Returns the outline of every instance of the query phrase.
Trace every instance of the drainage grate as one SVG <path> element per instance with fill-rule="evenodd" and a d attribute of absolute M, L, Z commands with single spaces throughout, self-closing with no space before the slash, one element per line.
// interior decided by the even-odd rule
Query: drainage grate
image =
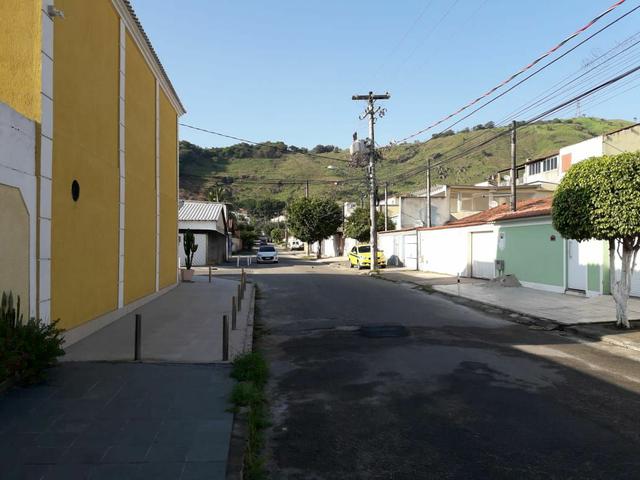
<path fill-rule="evenodd" d="M 365 337 L 370 338 L 399 337 L 404 337 L 409 335 L 409 330 L 405 326 L 399 325 L 373 325 L 369 326 L 360 326 L 360 334 Z"/>

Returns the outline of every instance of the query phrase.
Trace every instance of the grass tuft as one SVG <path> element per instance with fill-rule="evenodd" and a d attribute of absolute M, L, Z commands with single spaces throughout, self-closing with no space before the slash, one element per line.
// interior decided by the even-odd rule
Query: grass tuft
<path fill-rule="evenodd" d="M 239 356 L 234 360 L 231 377 L 239 381 L 234 387 L 231 394 L 230 400 L 235 410 L 244 407 L 248 409 L 248 436 L 244 462 L 244 478 L 248 480 L 261 480 L 266 478 L 265 461 L 261 453 L 264 443 L 264 429 L 269 426 L 269 420 L 266 396 L 264 391 L 268 378 L 269 372 L 266 360 L 259 352 L 251 352 Z"/>
<path fill-rule="evenodd" d="M 257 352 L 249 352 L 234 359 L 231 377 L 241 382 L 251 382 L 262 389 L 266 383 L 269 375 L 267 363 L 263 356 Z"/>

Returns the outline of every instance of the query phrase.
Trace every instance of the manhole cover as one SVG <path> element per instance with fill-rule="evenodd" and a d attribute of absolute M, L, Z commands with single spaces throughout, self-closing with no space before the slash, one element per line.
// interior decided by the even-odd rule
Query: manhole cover
<path fill-rule="evenodd" d="M 364 326 L 360 327 L 360 332 L 362 336 L 369 338 L 400 337 L 409 336 L 409 330 L 405 327 L 401 325 L 373 325 L 371 326 Z"/>

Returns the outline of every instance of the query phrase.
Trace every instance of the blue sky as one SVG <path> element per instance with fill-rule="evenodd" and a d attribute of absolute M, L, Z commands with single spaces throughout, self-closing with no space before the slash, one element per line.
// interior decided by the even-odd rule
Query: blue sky
<path fill-rule="evenodd" d="M 180 121 L 256 141 L 282 140 L 289 144 L 311 147 L 319 143 L 348 147 L 353 130 L 366 137 L 366 123 L 357 119 L 364 106 L 351 100 L 351 94 L 389 91 L 392 98 L 386 102 L 387 114 L 377 125 L 376 136 L 380 144 L 405 137 L 462 106 L 532 60 L 612 4 L 614 0 L 409 0 L 401 1 L 290 0 L 264 1 L 252 0 L 135 0 L 131 1 L 188 112 Z M 506 117 L 510 112 L 578 69 L 590 58 L 604 52 L 639 31 L 640 11 L 633 13 L 501 99 L 459 125 L 456 129 Z M 602 103 L 595 101 L 583 107 L 583 113 L 591 116 L 632 119 L 639 115 L 638 87 Z M 223 146 L 235 142 L 181 128 L 181 138 L 205 146 Z M 630 0 L 579 37 L 571 45 L 638 4 L 638 0 Z M 435 130 L 416 138 L 426 140 Z M 574 116 L 574 108 L 563 116 Z"/>

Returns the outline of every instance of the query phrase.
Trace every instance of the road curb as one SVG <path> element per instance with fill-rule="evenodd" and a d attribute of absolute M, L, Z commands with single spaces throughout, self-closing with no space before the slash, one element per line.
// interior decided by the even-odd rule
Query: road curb
<path fill-rule="evenodd" d="M 591 340 L 598 341 L 623 348 L 634 351 L 640 352 L 640 344 L 623 340 L 619 340 L 612 335 L 602 335 L 600 332 L 594 331 L 587 326 L 573 325 L 565 327 L 565 330 L 577 336 Z"/>
<path fill-rule="evenodd" d="M 584 339 L 601 342 L 638 352 L 640 352 L 640 344 L 618 339 L 612 336 L 602 335 L 601 332 L 594 331 L 585 325 L 575 324 L 564 324 L 552 319 L 505 307 L 472 299 L 437 289 L 432 286 L 426 286 L 410 281 L 400 281 L 385 277 L 383 274 L 377 277 L 395 283 L 409 283 L 422 290 L 431 294 L 438 294 L 458 304 L 480 309 L 483 310 L 489 309 L 496 310 L 508 317 L 505 320 L 522 325 L 529 326 L 537 326 L 544 330 L 555 330 L 567 332 Z"/>
<path fill-rule="evenodd" d="M 244 476 L 244 458 L 248 436 L 248 422 L 246 409 L 242 408 L 234 413 L 227 462 L 227 466 L 225 474 L 225 480 L 242 480 Z"/>
<path fill-rule="evenodd" d="M 243 343 L 242 353 L 246 353 L 252 351 L 253 341 L 253 330 L 255 322 L 255 315 L 256 285 L 252 283 L 251 286 L 251 295 L 249 303 L 249 310 L 247 316 L 247 322 L 245 331 L 245 335 Z"/>
<path fill-rule="evenodd" d="M 534 316 L 529 313 L 507 308 L 465 297 L 437 289 L 432 286 L 426 286 L 410 281 L 404 280 L 400 281 L 388 278 L 383 274 L 377 277 L 395 283 L 401 283 L 410 284 L 430 294 L 438 294 L 458 304 L 484 310 L 490 309 L 509 316 L 506 320 L 515 323 L 528 326 L 535 325 L 546 328 L 550 330 L 552 326 L 559 327 L 556 329 L 564 329 L 567 325 L 561 324 L 551 319 L 539 316 Z M 516 314 L 519 318 L 511 316 Z"/>
<path fill-rule="evenodd" d="M 248 438 L 248 420 L 246 408 L 242 408 L 235 411 L 232 424 L 232 428 L 227 459 L 227 466 L 225 476 L 225 480 L 242 480 L 244 477 L 244 461 Z M 256 285 L 251 283 L 251 294 L 249 304 L 249 310 L 247 316 L 247 322 L 243 346 L 242 353 L 246 353 L 251 351 L 253 347 L 253 331 L 255 319 Z"/>

